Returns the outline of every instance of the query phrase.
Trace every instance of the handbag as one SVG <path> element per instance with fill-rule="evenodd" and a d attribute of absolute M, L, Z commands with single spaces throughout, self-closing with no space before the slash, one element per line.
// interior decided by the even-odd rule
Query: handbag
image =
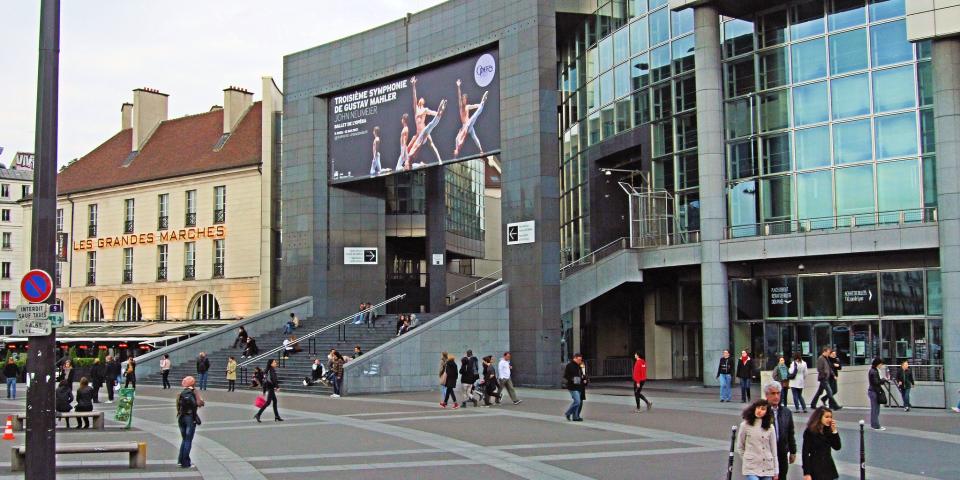
<path fill-rule="evenodd" d="M 885 392 L 882 389 L 877 391 L 877 398 L 878 404 L 882 405 L 886 405 L 888 403 L 888 399 Z"/>
<path fill-rule="evenodd" d="M 439 384 L 441 385 L 445 385 L 446 383 L 447 377 L 447 373 L 445 372 L 439 375 Z"/>
<path fill-rule="evenodd" d="M 263 408 L 266 406 L 267 402 L 266 398 L 262 395 L 258 395 L 254 401 L 254 405 L 258 408 Z"/>

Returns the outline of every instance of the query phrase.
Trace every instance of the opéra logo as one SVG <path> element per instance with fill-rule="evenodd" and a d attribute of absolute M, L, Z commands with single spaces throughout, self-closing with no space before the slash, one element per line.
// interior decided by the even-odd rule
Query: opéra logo
<path fill-rule="evenodd" d="M 495 61 L 492 55 L 488 54 L 484 54 L 479 57 L 476 63 L 474 71 L 474 77 L 476 84 L 480 87 L 486 87 L 491 83 L 495 75 L 496 69 Z"/>

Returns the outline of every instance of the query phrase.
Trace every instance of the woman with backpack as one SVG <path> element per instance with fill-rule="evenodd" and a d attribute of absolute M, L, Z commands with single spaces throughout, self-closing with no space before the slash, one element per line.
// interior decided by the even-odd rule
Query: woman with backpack
<path fill-rule="evenodd" d="M 805 387 L 805 377 L 807 374 L 807 366 L 800 353 L 801 352 L 794 352 L 793 359 L 788 371 L 788 384 L 792 393 L 795 407 L 795 413 L 807 413 L 807 406 L 803 397 L 803 390 Z"/>
<path fill-rule="evenodd" d="M 190 458 L 190 452 L 195 431 L 197 426 L 201 424 L 198 414 L 198 409 L 204 406 L 204 402 L 197 391 L 194 388 L 196 381 L 194 377 L 190 376 L 186 376 L 182 381 L 182 385 L 184 389 L 178 397 L 176 403 L 178 424 L 180 431 L 182 440 L 179 452 L 178 465 L 182 468 L 190 468 L 193 466 Z"/>
<path fill-rule="evenodd" d="M 265 372 L 264 387 L 266 390 L 266 403 L 262 406 L 254 417 L 257 422 L 261 423 L 261 415 L 268 406 L 272 405 L 275 417 L 275 421 L 280 422 L 284 421 L 280 416 L 278 410 L 278 403 L 275 391 L 279 389 L 279 382 L 276 370 L 278 364 L 276 358 L 269 362 Z"/>

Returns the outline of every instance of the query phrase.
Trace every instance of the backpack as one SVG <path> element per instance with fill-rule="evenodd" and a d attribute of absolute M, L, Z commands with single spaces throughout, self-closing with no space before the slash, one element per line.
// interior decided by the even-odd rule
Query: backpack
<path fill-rule="evenodd" d="M 197 406 L 196 397 L 193 391 L 185 388 L 179 395 L 177 399 L 177 410 L 178 416 L 191 415 L 196 415 Z"/>
<path fill-rule="evenodd" d="M 794 380 L 796 377 L 798 373 L 798 366 L 796 362 L 794 362 L 792 366 L 793 367 L 789 373 L 788 374 L 788 380 Z"/>

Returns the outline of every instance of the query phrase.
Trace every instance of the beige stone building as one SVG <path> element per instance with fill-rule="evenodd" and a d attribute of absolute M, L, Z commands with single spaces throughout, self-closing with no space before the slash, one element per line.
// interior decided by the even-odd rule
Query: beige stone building
<path fill-rule="evenodd" d="M 204 113 L 172 119 L 167 119 L 167 95 L 151 89 L 134 89 L 133 103 L 122 105 L 120 131 L 88 154 L 65 167 L 58 175 L 57 227 L 63 247 L 58 250 L 58 294 L 68 323 L 239 319 L 271 307 L 275 298 L 276 259 L 279 254 L 279 141 L 282 95 L 270 77 L 262 78 L 263 100 L 255 102 L 251 92 L 234 87 L 224 89 L 224 104 Z"/>

